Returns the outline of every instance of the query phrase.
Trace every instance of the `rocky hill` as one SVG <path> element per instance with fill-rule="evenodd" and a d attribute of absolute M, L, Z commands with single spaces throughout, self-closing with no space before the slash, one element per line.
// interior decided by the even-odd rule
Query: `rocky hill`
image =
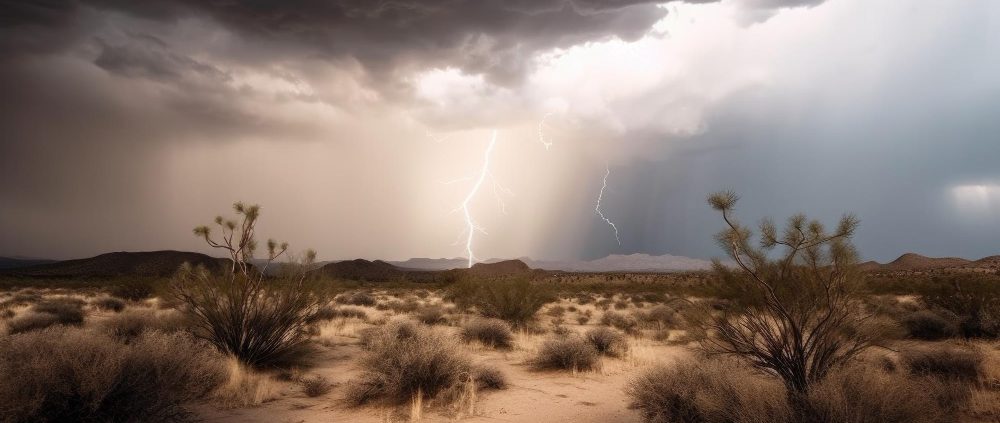
<path fill-rule="evenodd" d="M 117 252 L 102 254 L 94 257 L 39 264 L 0 271 L 4 274 L 17 276 L 65 278 L 70 277 L 110 277 L 121 276 L 166 277 L 174 274 L 182 264 L 186 262 L 196 266 L 201 265 L 212 270 L 221 270 L 229 266 L 230 260 L 212 257 L 200 253 L 166 250 L 164 251 L 138 252 Z"/>

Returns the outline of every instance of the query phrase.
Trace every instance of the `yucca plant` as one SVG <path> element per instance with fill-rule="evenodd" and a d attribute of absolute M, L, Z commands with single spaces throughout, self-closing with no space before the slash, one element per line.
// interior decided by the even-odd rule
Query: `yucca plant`
<path fill-rule="evenodd" d="M 307 326 L 318 309 L 318 299 L 303 287 L 306 271 L 315 259 L 315 252 L 308 250 L 302 257 L 299 275 L 293 278 L 267 279 L 267 267 L 278 258 L 287 254 L 289 244 L 268 240 L 267 245 L 268 258 L 260 271 L 250 262 L 257 246 L 255 238 L 255 226 L 261 212 L 258 205 L 247 206 L 238 201 L 234 206 L 240 222 L 216 217 L 215 222 L 221 229 L 221 236 L 217 241 L 208 225 L 194 228 L 195 235 L 201 237 L 212 247 L 226 250 L 231 258 L 230 271 L 224 274 L 213 273 L 202 267 L 182 266 L 171 286 L 171 295 L 182 303 L 182 309 L 192 317 L 196 327 L 196 335 L 205 339 L 222 351 L 231 354 L 247 365 L 259 367 L 280 366 L 301 360 L 308 350 Z"/>

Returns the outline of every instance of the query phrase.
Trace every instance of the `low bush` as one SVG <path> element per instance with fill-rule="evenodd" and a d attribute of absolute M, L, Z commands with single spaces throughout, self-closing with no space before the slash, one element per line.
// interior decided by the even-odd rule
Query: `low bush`
<path fill-rule="evenodd" d="M 506 321 L 516 327 L 525 327 L 532 320 L 539 309 L 554 298 L 549 290 L 524 278 L 497 280 L 483 280 L 468 278 L 453 284 L 447 295 L 450 300 L 463 307 L 475 307 L 483 317 L 499 318 Z"/>
<path fill-rule="evenodd" d="M 911 374 L 922 376 L 928 376 L 943 380 L 951 380 L 972 383 L 978 381 L 984 372 L 983 357 L 982 353 L 975 349 L 952 347 L 943 347 L 932 348 L 928 347 L 903 351 L 901 355 L 902 362 Z"/>
<path fill-rule="evenodd" d="M 303 393 L 310 397 L 316 397 L 327 394 L 332 390 L 333 386 L 327 379 L 317 374 L 316 376 L 304 378 L 299 381 L 302 388 Z"/>
<path fill-rule="evenodd" d="M 606 311 L 602 316 L 600 322 L 602 325 L 611 326 L 627 333 L 633 334 L 639 332 L 639 322 L 634 316 L 613 311 Z"/>
<path fill-rule="evenodd" d="M 408 322 L 395 322 L 366 332 L 361 340 L 366 352 L 358 362 L 363 370 L 360 376 L 349 384 L 345 397 L 351 405 L 360 405 L 378 401 L 390 404 L 401 404 L 418 399 L 433 399 L 444 392 L 465 389 L 463 384 L 471 380 L 475 370 L 469 358 L 461 350 L 460 346 L 447 334 L 426 326 L 418 326 Z"/>
<path fill-rule="evenodd" d="M 140 301 L 152 297 L 154 293 L 154 290 L 151 284 L 136 282 L 115 285 L 108 289 L 108 293 L 112 296 L 129 301 Z"/>
<path fill-rule="evenodd" d="M 418 310 L 415 317 L 421 322 L 428 325 L 433 325 L 445 322 L 446 320 L 446 313 L 440 306 L 430 306 L 429 307 L 425 307 Z"/>
<path fill-rule="evenodd" d="M 808 421 L 823 423 L 927 423 L 947 421 L 954 421 L 948 409 L 953 398 L 949 392 L 950 386 L 930 379 L 908 377 L 904 374 L 887 372 L 880 369 L 863 366 L 854 366 L 838 369 L 812 388 L 808 400 L 810 407 Z"/>
<path fill-rule="evenodd" d="M 310 317 L 309 322 L 313 323 L 321 321 L 327 321 L 339 318 L 354 318 L 362 320 L 367 320 L 368 316 L 366 311 L 360 308 L 348 307 L 337 307 L 323 306 L 318 308 L 316 312 Z"/>
<path fill-rule="evenodd" d="M 376 305 L 377 301 L 373 295 L 369 293 L 361 291 L 355 291 L 357 292 L 346 293 L 338 295 L 334 300 L 336 302 L 342 304 L 361 306 L 367 306 L 372 307 Z"/>
<path fill-rule="evenodd" d="M 906 315 L 900 322 L 906 330 L 910 337 L 925 340 L 938 340 L 957 336 L 959 332 L 959 326 L 954 320 L 946 318 L 942 315 L 929 310 L 920 310 Z"/>
<path fill-rule="evenodd" d="M 594 369 L 598 361 L 598 352 L 591 344 L 577 336 L 558 336 L 545 340 L 530 364 L 535 370 L 560 370 L 585 371 Z"/>
<path fill-rule="evenodd" d="M 82 324 L 84 320 L 83 301 L 70 299 L 54 299 L 50 300 L 45 300 L 34 305 L 31 310 L 37 313 L 47 313 L 56 316 L 59 324 L 72 325 L 78 325 Z"/>
<path fill-rule="evenodd" d="M 106 336 L 74 328 L 52 328 L 0 339 L 0 408 L 3 421 L 21 422 L 108 421 L 119 422 L 176 420 L 187 415 L 182 406 L 205 396 L 224 380 L 225 373 L 220 356 L 208 345 L 183 334 L 146 333 L 129 345 L 123 345 Z"/>
<path fill-rule="evenodd" d="M 595 349 L 599 354 L 614 357 L 620 357 L 629 351 L 629 345 L 625 335 L 615 330 L 605 327 L 599 327 L 590 330 L 586 333 L 585 338 Z"/>
<path fill-rule="evenodd" d="M 190 329 L 190 324 L 181 313 L 174 311 L 154 312 L 131 309 L 125 312 L 112 316 L 101 322 L 99 326 L 102 331 L 113 338 L 126 343 L 130 342 L 146 332 L 154 330 L 165 333 L 174 333 Z"/>
<path fill-rule="evenodd" d="M 630 407 L 639 410 L 647 422 L 662 423 L 777 423 L 791 422 L 791 413 L 787 404 L 784 386 L 775 378 L 762 377 L 733 362 L 718 360 L 697 361 L 690 360 L 679 362 L 671 366 L 658 366 L 630 381 L 625 390 L 632 401 Z"/>
<path fill-rule="evenodd" d="M 471 321 L 462 326 L 460 334 L 463 340 L 467 342 L 476 341 L 493 348 L 505 349 L 509 349 L 513 347 L 513 337 L 510 326 L 504 321 L 497 319 L 480 318 Z"/>
<path fill-rule="evenodd" d="M 47 313 L 38 313 L 29 311 L 8 321 L 7 328 L 9 334 L 16 334 L 38 330 L 50 327 L 59 323 L 59 318 L 55 315 Z"/>
<path fill-rule="evenodd" d="M 92 305 L 101 310 L 107 311 L 120 312 L 125 309 L 126 303 L 122 300 L 117 298 L 111 297 L 101 297 L 92 301 Z"/>
<path fill-rule="evenodd" d="M 480 365 L 475 370 L 475 379 L 478 389 L 486 389 L 499 390 L 506 389 L 508 383 L 505 375 L 498 369 L 494 367 Z"/>

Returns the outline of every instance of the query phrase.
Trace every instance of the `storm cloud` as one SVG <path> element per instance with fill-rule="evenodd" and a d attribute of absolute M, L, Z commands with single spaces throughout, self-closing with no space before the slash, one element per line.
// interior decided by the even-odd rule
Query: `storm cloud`
<path fill-rule="evenodd" d="M 741 209 L 747 220 L 802 211 L 833 220 L 843 211 L 856 211 L 865 222 L 857 240 L 865 256 L 886 260 L 905 251 L 974 257 L 997 253 L 991 234 L 1000 232 L 997 124 L 989 112 L 1000 106 L 1000 69 L 991 52 L 998 51 L 1000 7 L 983 0 L 949 5 L 917 5 L 901 0 L 872 3 L 856 0 L 764 0 L 699 2 L 432 0 L 390 1 L 130 1 L 85 0 L 5 3 L 0 11 L 0 133 L 0 254 L 72 258 L 112 250 L 199 249 L 188 230 L 240 199 L 264 205 L 263 232 L 318 249 L 324 258 L 458 256 L 462 222 L 453 212 L 481 163 L 484 144 L 495 127 L 501 136 L 491 172 L 497 184 L 477 198 L 477 219 L 490 235 L 478 238 L 481 257 L 594 258 L 611 253 L 648 252 L 708 257 L 718 253 L 710 240 L 719 223 L 702 202 L 708 191 L 734 187 L 746 197 Z M 592 210 L 605 167 L 612 169 L 602 209 L 623 230 L 621 248 Z"/>

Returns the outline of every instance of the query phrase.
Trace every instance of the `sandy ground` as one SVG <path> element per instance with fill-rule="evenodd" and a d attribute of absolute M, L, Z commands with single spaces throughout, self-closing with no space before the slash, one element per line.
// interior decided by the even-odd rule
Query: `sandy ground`
<path fill-rule="evenodd" d="M 430 406 L 425 411 L 420 421 L 518 422 L 641 422 L 640 414 L 628 408 L 628 400 L 623 390 L 629 380 L 640 371 L 657 362 L 670 362 L 689 353 L 685 348 L 642 339 L 632 339 L 631 353 L 621 359 L 603 358 L 599 370 L 584 372 L 540 372 L 529 369 L 526 360 L 545 336 L 518 334 L 517 339 L 518 346 L 511 352 L 495 351 L 475 345 L 467 345 L 475 362 L 491 364 L 506 373 L 509 385 L 505 390 L 480 392 L 472 415 L 466 409 L 458 417 L 452 411 Z M 194 410 L 206 422 L 350 422 L 380 422 L 409 421 L 409 408 L 390 409 L 375 407 L 348 408 L 340 404 L 343 388 L 358 371 L 354 360 L 362 354 L 356 339 L 349 336 L 331 335 L 315 366 L 307 371 L 309 375 L 321 375 L 337 385 L 329 394 L 309 399 L 294 383 L 283 383 L 274 399 L 253 408 L 224 409 L 213 405 L 202 405 Z M 583 331 L 586 327 L 574 325 L 576 330 Z"/>

